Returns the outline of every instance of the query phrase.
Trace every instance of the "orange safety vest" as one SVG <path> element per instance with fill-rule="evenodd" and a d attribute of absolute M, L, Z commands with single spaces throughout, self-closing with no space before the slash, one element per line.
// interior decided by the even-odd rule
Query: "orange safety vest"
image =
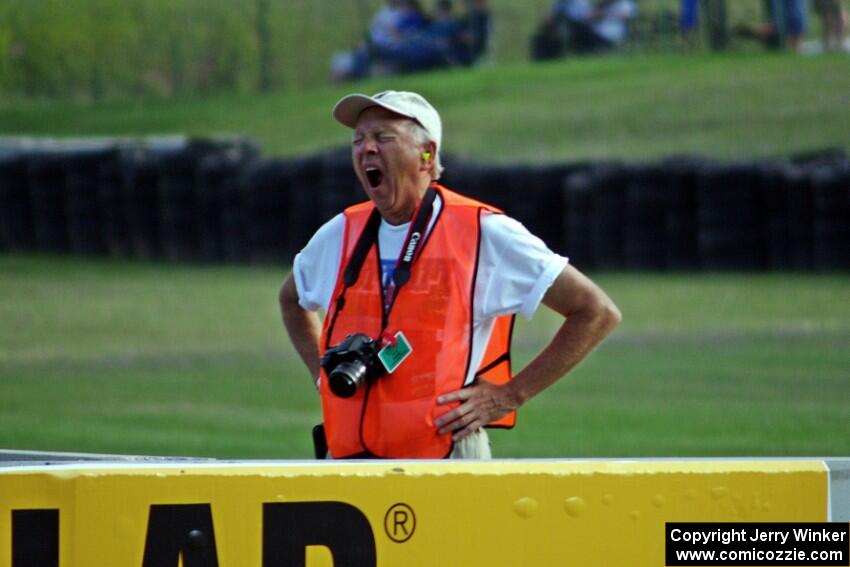
<path fill-rule="evenodd" d="M 394 372 L 370 381 L 349 398 L 339 398 L 331 392 L 324 368 L 320 388 L 328 447 L 333 458 L 371 457 L 388 458 L 446 458 L 452 451 L 451 434 L 439 435 L 433 421 L 459 404 L 436 405 L 438 395 L 463 388 L 471 361 L 473 300 L 480 238 L 480 221 L 483 211 L 502 213 L 497 209 L 433 184 L 444 204 L 430 233 L 413 258 L 410 279 L 399 291 L 388 317 L 384 337 L 402 331 L 411 344 L 412 352 Z M 380 261 L 375 242 L 371 245 L 356 281 L 347 287 L 343 275 L 374 208 L 370 201 L 346 209 L 343 249 L 338 278 L 323 328 L 320 351 L 339 343 L 350 333 L 363 333 L 377 339 L 382 333 L 383 296 Z M 498 317 L 476 376 L 501 385 L 511 379 L 510 344 L 514 315 Z M 513 411 L 489 426 L 513 428 L 516 415 Z"/>

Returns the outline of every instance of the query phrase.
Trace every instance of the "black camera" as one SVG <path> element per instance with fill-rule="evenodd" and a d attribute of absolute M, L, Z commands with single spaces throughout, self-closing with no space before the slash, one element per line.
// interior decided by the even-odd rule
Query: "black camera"
<path fill-rule="evenodd" d="M 330 389 L 338 397 L 347 398 L 353 396 L 359 387 L 363 385 L 365 381 L 382 376 L 385 372 L 384 368 L 378 358 L 379 343 L 363 333 L 355 333 L 347 336 L 342 342 L 329 348 L 322 357 L 320 363 L 328 376 Z"/>

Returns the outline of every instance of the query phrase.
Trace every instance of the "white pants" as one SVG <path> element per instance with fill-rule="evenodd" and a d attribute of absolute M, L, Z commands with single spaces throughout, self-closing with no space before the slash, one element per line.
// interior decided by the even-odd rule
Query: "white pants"
<path fill-rule="evenodd" d="M 451 459 L 492 459 L 489 437 L 485 429 L 482 428 L 465 438 L 454 443 L 454 447 L 449 457 Z M 332 460 L 333 456 L 328 452 L 325 458 Z"/>
<path fill-rule="evenodd" d="M 485 429 L 481 429 L 461 440 L 454 443 L 454 447 L 449 457 L 452 459 L 492 459 L 489 437 Z"/>

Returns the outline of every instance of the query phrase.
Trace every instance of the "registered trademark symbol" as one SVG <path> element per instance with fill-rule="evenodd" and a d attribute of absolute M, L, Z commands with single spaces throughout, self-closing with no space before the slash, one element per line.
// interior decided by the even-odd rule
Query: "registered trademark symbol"
<path fill-rule="evenodd" d="M 388 509 L 384 519 L 384 526 L 387 536 L 393 541 L 397 543 L 403 543 L 409 540 L 413 536 L 416 526 L 416 519 L 414 511 L 409 505 L 402 503 L 396 503 Z"/>

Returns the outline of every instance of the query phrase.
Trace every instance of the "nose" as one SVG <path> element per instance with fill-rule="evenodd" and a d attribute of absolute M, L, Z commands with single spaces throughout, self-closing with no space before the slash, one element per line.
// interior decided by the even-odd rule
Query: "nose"
<path fill-rule="evenodd" d="M 378 147 L 376 140 L 370 137 L 364 139 L 362 146 L 362 151 L 367 154 L 373 154 L 377 153 Z"/>

